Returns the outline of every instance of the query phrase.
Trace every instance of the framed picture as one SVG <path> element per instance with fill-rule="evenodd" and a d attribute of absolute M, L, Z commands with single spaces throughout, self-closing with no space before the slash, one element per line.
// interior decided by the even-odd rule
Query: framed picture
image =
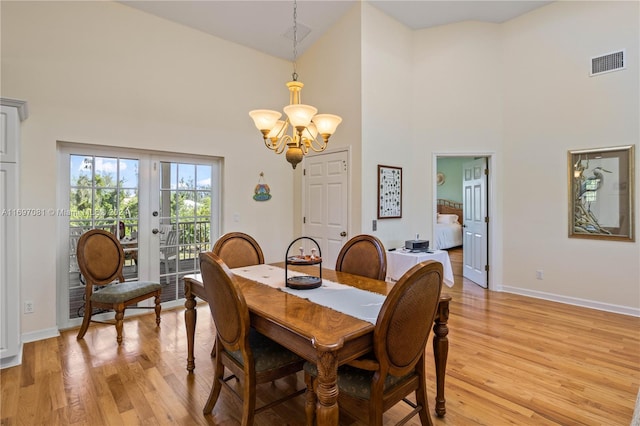
<path fill-rule="evenodd" d="M 402 218 L 402 168 L 389 166 L 378 165 L 378 219 L 395 218 Z"/>
<path fill-rule="evenodd" d="M 568 156 L 569 204 L 569 238 L 589 238 L 635 242 L 634 217 L 634 145 L 618 147 L 569 151 Z"/>

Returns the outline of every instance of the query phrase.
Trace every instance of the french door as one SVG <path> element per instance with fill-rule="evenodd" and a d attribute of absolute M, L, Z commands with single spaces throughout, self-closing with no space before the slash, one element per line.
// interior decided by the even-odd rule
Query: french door
<path fill-rule="evenodd" d="M 58 323 L 61 329 L 79 324 L 84 313 L 84 279 L 80 273 L 74 249 L 81 234 L 90 229 L 103 229 L 114 234 L 120 241 L 125 253 L 124 275 L 126 280 L 150 280 L 162 283 L 162 302 L 165 307 L 179 305 L 184 297 L 184 276 L 199 271 L 198 253 L 211 250 L 211 235 L 218 235 L 219 217 L 219 165 L 217 159 L 208 157 L 191 157 L 95 147 L 91 146 L 65 144 L 60 146 L 60 175 L 58 209 L 60 235 L 58 263 Z M 106 311 L 105 318 L 113 314 Z"/>

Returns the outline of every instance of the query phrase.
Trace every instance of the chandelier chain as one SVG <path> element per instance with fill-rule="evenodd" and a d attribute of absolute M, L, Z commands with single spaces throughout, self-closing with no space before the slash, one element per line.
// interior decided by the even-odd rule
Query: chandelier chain
<path fill-rule="evenodd" d="M 293 0 L 293 69 L 292 80 L 287 83 L 290 95 L 290 104 L 284 107 L 284 111 L 287 115 L 286 119 L 281 120 L 282 113 L 277 111 L 263 109 L 253 110 L 248 113 L 253 120 L 256 127 L 262 135 L 265 147 L 278 154 L 285 153 L 286 160 L 291 164 L 293 169 L 302 161 L 304 156 L 311 151 L 321 152 L 326 149 L 329 139 L 343 119 L 334 114 L 317 114 L 317 108 L 311 105 L 301 104 L 300 93 L 305 84 L 298 81 L 298 75 L 296 70 L 298 34 L 297 19 L 297 0 Z"/>
<path fill-rule="evenodd" d="M 294 20 L 293 29 L 293 69 L 292 80 L 297 82 L 298 75 L 296 70 L 297 50 L 297 2 L 298 1 L 294 0 L 293 15 L 293 22 Z"/>

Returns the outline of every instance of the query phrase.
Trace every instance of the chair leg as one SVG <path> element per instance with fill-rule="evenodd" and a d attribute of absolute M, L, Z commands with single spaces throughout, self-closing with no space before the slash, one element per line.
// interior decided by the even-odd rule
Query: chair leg
<path fill-rule="evenodd" d="M 92 309 L 92 305 L 90 300 L 89 300 L 85 302 L 85 306 L 83 320 L 81 327 L 79 330 L 77 337 L 78 340 L 83 338 L 87 331 L 91 320 Z"/>
<path fill-rule="evenodd" d="M 224 376 L 224 367 L 221 360 L 221 356 L 218 354 L 216 358 L 215 370 L 213 379 L 214 380 L 210 394 L 203 410 L 203 414 L 209 414 L 213 409 L 216 403 L 220 393 Z"/>
<path fill-rule="evenodd" d="M 315 418 L 315 411 L 317 400 L 314 387 L 314 383 L 313 379 L 311 375 L 305 372 L 304 376 L 304 380 L 307 388 L 305 395 L 306 403 L 305 402 L 306 424 L 308 426 L 313 426 Z"/>
<path fill-rule="evenodd" d="M 211 354 L 211 358 L 214 358 L 216 355 L 216 350 L 217 340 L 214 340 L 214 344 L 212 348 Z"/>
<path fill-rule="evenodd" d="M 155 304 L 156 322 L 157 326 L 159 326 L 161 321 L 161 315 L 160 317 L 161 311 L 161 302 L 160 291 L 158 291 L 155 295 Z"/>
<path fill-rule="evenodd" d="M 426 379 L 426 372 L 423 364 L 419 362 L 418 369 L 419 383 L 415 393 L 416 399 L 416 404 L 421 407 L 419 414 L 420 420 L 422 425 L 429 426 L 433 426 L 432 418 L 430 414 L 427 396 Z"/>
<path fill-rule="evenodd" d="M 256 394 L 255 371 L 246 371 L 249 369 L 245 365 L 245 376 L 243 382 L 243 407 L 242 426 L 252 426 L 254 421 L 256 402 Z"/>
<path fill-rule="evenodd" d="M 118 345 L 121 345 L 123 340 L 122 336 L 123 328 L 124 310 L 125 310 L 124 304 L 118 304 L 114 306 L 115 314 L 115 325 L 117 333 L 117 341 Z"/>

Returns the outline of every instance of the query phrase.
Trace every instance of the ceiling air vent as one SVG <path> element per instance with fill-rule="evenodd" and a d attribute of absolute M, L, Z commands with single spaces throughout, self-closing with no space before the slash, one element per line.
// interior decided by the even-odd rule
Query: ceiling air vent
<path fill-rule="evenodd" d="M 609 72 L 625 69 L 625 49 L 619 51 L 611 53 L 596 57 L 591 58 L 591 71 L 590 76 L 593 76 Z"/>

